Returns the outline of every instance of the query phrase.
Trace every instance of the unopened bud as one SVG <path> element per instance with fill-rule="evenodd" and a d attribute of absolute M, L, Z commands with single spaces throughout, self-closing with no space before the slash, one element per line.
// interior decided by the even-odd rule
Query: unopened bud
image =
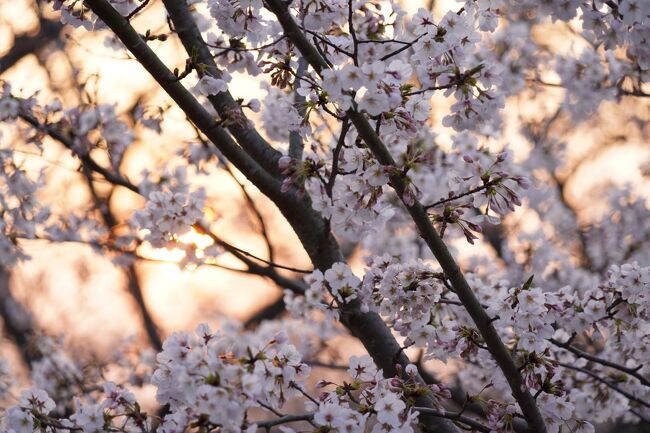
<path fill-rule="evenodd" d="M 284 171 L 285 170 L 289 168 L 292 164 L 293 163 L 293 159 L 289 156 L 283 156 L 279 158 L 278 163 L 279 168 Z"/>

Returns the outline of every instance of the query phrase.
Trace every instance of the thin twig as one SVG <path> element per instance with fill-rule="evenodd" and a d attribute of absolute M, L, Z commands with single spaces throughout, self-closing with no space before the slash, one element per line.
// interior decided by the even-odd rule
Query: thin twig
<path fill-rule="evenodd" d="M 431 415 L 438 417 L 444 418 L 464 424 L 468 427 L 480 432 L 485 433 L 489 433 L 493 430 L 489 427 L 469 417 L 465 416 L 460 412 L 456 412 L 441 410 L 434 409 L 423 407 L 413 407 L 412 410 Z"/>
<path fill-rule="evenodd" d="M 645 407 L 650 408 L 650 404 L 638 398 L 629 392 L 622 389 L 618 386 L 612 382 L 599 376 L 593 372 L 588 369 L 564 363 L 558 363 L 560 366 L 576 371 L 580 372 L 605 385 L 629 399 L 629 400 L 637 403 Z"/>
<path fill-rule="evenodd" d="M 499 183 L 503 178 L 497 177 L 478 187 L 476 187 L 465 192 L 445 199 L 442 199 L 434 203 L 427 205 L 423 205 L 424 209 L 429 209 L 440 205 L 446 203 L 468 196 L 489 188 Z"/>
<path fill-rule="evenodd" d="M 142 0 L 141 4 L 139 5 L 125 17 L 128 21 L 129 21 L 147 6 L 150 0 Z"/>
<path fill-rule="evenodd" d="M 254 422 L 260 428 L 264 428 L 268 429 L 275 426 L 283 424 L 301 421 L 311 421 L 315 415 L 312 413 L 305 413 L 303 414 L 285 415 L 273 420 L 262 421 Z"/>
<path fill-rule="evenodd" d="M 630 375 L 639 380 L 640 383 L 646 386 L 650 386 L 650 381 L 637 372 L 644 366 L 640 365 L 634 368 L 629 368 L 613 362 L 597 357 L 581 350 L 567 343 L 563 343 L 555 339 L 548 340 L 553 344 L 566 350 L 569 351 L 579 357 L 605 366 L 610 367 Z"/>

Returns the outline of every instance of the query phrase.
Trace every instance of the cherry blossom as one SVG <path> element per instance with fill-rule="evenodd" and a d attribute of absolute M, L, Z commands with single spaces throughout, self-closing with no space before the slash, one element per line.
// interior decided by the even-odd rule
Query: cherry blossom
<path fill-rule="evenodd" d="M 253 432 L 278 426 L 284 431 L 355 432 L 475 431 L 501 433 L 517 431 L 593 433 L 599 424 L 650 420 L 650 207 L 640 185 L 600 185 L 596 191 L 604 211 L 576 207 L 566 189 L 589 156 L 574 155 L 570 134 L 597 127 L 610 117 L 644 135 L 643 103 L 650 78 L 650 1 L 462 0 L 409 14 L 397 2 L 241 0 L 176 1 L 58 0 L 51 2 L 60 23 L 106 39 L 103 46 L 149 73 L 164 103 L 137 102 L 130 112 L 79 82 L 77 102 L 55 88 L 32 94 L 3 81 L 0 96 L 0 272 L 30 259 L 25 247 L 32 242 L 72 242 L 86 244 L 124 266 L 143 259 L 140 246 L 183 250 L 182 269 L 212 265 L 265 278 L 282 289 L 277 304 L 286 315 L 246 326 L 224 318 L 215 332 L 204 322 L 194 332 L 176 331 L 136 355 L 120 352 L 106 365 L 67 353 L 61 339 L 39 337 L 26 388 L 12 381 L 6 362 L 0 360 L 1 431 L 21 432 Z M 238 185 L 268 249 L 264 256 L 225 241 L 217 232 L 222 214 L 213 205 L 212 176 L 224 174 Z M 52 177 L 49 169 L 29 170 L 25 155 L 40 156 L 55 142 L 80 165 L 71 170 L 87 184 L 93 202 L 71 212 L 41 197 Z M 312 265 L 303 267 L 276 258 L 275 238 L 257 206 L 257 193 L 267 197 L 295 234 Z M 128 161 L 141 143 L 162 138 L 177 119 L 185 125 L 168 161 L 156 162 L 134 176 Z M 367 354 L 322 361 L 334 338 L 359 338 Z M 142 201 L 124 217 L 111 214 L 112 188 L 125 189 Z M 427 371 L 429 361 L 444 361 L 454 381 L 452 388 Z M 154 390 L 160 416 L 145 412 L 138 399 L 143 389 Z M 262 96 L 240 95 L 239 75 L 260 87 Z M 179 59 L 159 58 L 157 47 L 176 43 Z M 545 31 L 567 37 L 566 47 L 545 43 Z M 210 240 L 207 247 L 184 241 L 192 232 Z M 149 28 L 137 18 L 147 12 L 160 24 Z M 231 267 L 216 260 L 223 253 L 242 266 Z M 338 376 L 319 376 L 312 366 L 335 370 Z M 632 169 L 647 178 L 647 161 Z M 28 312 L 7 318 L 26 323 Z M 622 135 L 604 147 L 631 139 Z"/>

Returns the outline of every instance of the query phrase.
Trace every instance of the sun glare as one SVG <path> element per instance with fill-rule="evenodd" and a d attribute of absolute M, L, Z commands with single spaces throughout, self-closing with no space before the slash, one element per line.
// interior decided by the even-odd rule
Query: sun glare
<path fill-rule="evenodd" d="M 214 244 L 214 240 L 209 236 L 205 234 L 199 233 L 193 226 L 188 232 L 178 237 L 177 241 L 184 246 L 189 247 L 186 249 L 181 247 L 171 248 L 153 248 L 150 244 L 146 243 L 139 246 L 138 251 L 138 255 L 156 261 L 175 263 L 181 263 L 186 257 L 188 250 L 192 250 L 197 259 L 201 259 L 205 257 L 205 250 Z M 197 266 L 187 267 L 188 270 L 193 270 Z"/>

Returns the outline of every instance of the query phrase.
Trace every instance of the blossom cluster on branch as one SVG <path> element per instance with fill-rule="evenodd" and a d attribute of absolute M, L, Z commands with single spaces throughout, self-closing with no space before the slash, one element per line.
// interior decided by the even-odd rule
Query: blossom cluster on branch
<path fill-rule="evenodd" d="M 163 0 L 161 6 L 147 0 L 53 0 L 62 23 L 106 36 L 105 46 L 138 61 L 183 115 L 194 136 L 176 146 L 174 161 L 164 161 L 133 176 L 124 164 L 142 129 L 164 135 L 169 107 L 134 107 L 129 116 L 78 85 L 79 101 L 28 95 L 4 82 L 0 99 L 1 132 L 21 146 L 0 145 L 0 268 L 9 268 L 29 258 L 25 248 L 32 241 L 84 243 L 124 266 L 143 259 L 140 246 L 183 250 L 182 268 L 209 265 L 265 277 L 284 290 L 281 308 L 289 314 L 266 321 L 251 331 L 228 322 L 215 332 L 202 323 L 194 333 L 176 332 L 166 338 L 158 354 L 116 355 L 116 380 L 106 380 L 107 365 L 85 364 L 48 338 L 37 340 L 38 357 L 31 365 L 31 388 L 20 391 L 5 364 L 0 362 L 0 398 L 3 402 L 0 429 L 9 433 L 47 432 L 234 433 L 279 427 L 284 431 L 338 432 L 480 432 L 593 433 L 596 425 L 611 422 L 649 422 L 650 411 L 650 208 L 642 196 L 615 186 L 606 189 L 608 213 L 586 220 L 567 198 L 567 173 L 572 171 L 566 145 L 550 133 L 559 118 L 575 128 L 599 116 L 603 103 L 650 96 L 650 2 L 639 0 L 463 0 L 441 14 L 422 8 L 410 15 L 395 1 L 333 0 Z M 39 155 L 55 141 L 76 158 L 94 203 L 78 212 L 66 212 L 39 197 L 48 182 L 46 169 L 35 176 L 21 166 L 26 154 Z M 226 241 L 214 230 L 218 219 L 203 181 L 219 170 L 236 182 L 268 248 L 263 258 Z M 309 270 L 279 261 L 263 215 L 239 174 L 274 203 L 296 234 L 313 266 Z M 522 125 L 520 139 L 529 151 L 516 153 L 506 144 L 508 103 L 562 88 L 556 114 Z M 332 337 L 357 336 L 369 355 L 351 358 L 349 365 L 325 364 L 318 358 Z M 140 196 L 142 207 L 120 222 L 111 211 L 111 197 L 94 186 L 102 182 Z M 561 24 L 584 48 L 556 51 L 539 38 L 540 29 Z M 152 47 L 179 41 L 185 49 L 182 67 L 164 64 Z M 455 373 L 457 388 L 427 376 L 424 361 L 445 361 Z M 238 99 L 234 82 L 241 76 L 260 80 L 267 97 Z M 158 413 L 146 412 L 135 394 L 148 386 L 155 386 Z M 459 266 L 454 257 L 459 245 L 472 250 L 478 244 L 491 253 L 472 255 Z M 318 366 L 348 372 L 339 382 L 314 376 Z M 159 28 L 140 29 L 139 15 L 158 12 Z M 365 261 L 361 275 L 340 245 L 353 247 Z M 209 239 L 209 248 L 184 239 L 191 231 Z M 216 260 L 227 252 L 243 267 L 234 269 Z M 405 353 L 407 348 L 419 348 L 422 358 L 414 364 Z"/>

